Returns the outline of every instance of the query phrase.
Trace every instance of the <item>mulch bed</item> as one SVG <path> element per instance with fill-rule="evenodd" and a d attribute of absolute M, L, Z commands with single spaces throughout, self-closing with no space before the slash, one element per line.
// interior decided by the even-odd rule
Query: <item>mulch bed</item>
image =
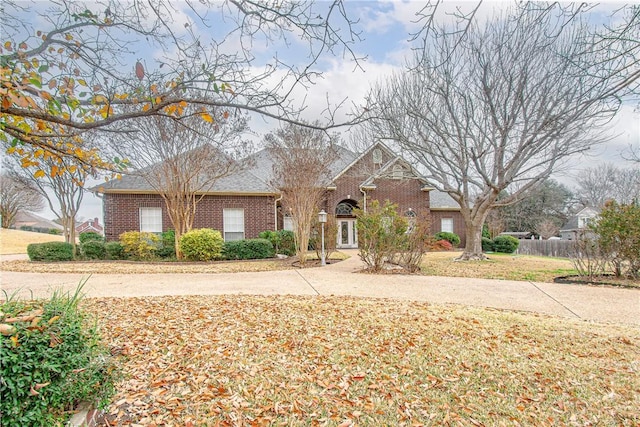
<path fill-rule="evenodd" d="M 583 285 L 600 286 L 606 286 L 631 289 L 636 289 L 640 290 L 640 282 L 631 280 L 632 279 L 617 278 L 613 275 L 604 275 L 595 277 L 591 279 L 583 276 L 572 275 L 570 276 L 562 276 L 554 278 L 554 283 Z"/>

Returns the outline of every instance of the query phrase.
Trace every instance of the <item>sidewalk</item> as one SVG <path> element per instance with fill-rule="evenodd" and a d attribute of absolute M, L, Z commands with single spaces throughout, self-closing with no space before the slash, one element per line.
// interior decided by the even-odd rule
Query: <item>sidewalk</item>
<path fill-rule="evenodd" d="M 213 274 L 94 274 L 56 274 L 1 272 L 1 288 L 10 295 L 17 291 L 22 298 L 47 296 L 54 289 L 74 290 L 80 281 L 88 279 L 83 291 L 90 297 L 122 297 L 176 295 L 212 295 L 235 294 L 276 295 L 332 295 L 383 298 L 423 301 L 441 304 L 455 304 L 532 312 L 583 320 L 640 325 L 640 290 L 603 287 L 497 280 L 407 275 L 378 275 L 355 273 L 363 267 L 356 251 L 349 251 L 350 259 L 324 267 L 266 272 Z"/>

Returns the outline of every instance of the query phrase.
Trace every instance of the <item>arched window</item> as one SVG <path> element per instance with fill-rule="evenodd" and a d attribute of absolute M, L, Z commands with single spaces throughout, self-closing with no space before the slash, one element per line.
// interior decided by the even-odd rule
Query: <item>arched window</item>
<path fill-rule="evenodd" d="M 402 166 L 398 164 L 397 164 L 393 166 L 393 170 L 392 175 L 393 179 L 402 179 L 404 176 L 404 170 Z"/>
<path fill-rule="evenodd" d="M 381 165 L 382 163 L 382 152 L 379 148 L 375 148 L 372 153 L 373 161 L 374 165 Z"/>
<path fill-rule="evenodd" d="M 337 205 L 336 210 L 336 215 L 345 216 L 352 216 L 353 214 L 353 205 L 347 202 L 342 202 Z"/>

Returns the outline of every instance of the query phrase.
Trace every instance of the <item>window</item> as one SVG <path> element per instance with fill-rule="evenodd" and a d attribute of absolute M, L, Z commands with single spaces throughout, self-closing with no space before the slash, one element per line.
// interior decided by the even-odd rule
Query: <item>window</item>
<path fill-rule="evenodd" d="M 407 234 L 408 234 L 412 233 L 415 227 L 417 214 L 415 214 L 417 213 L 410 208 L 405 213 L 406 218 L 407 216 L 407 223 L 408 225 L 407 230 Z"/>
<path fill-rule="evenodd" d="M 392 175 L 393 179 L 402 179 L 404 175 L 404 171 L 402 166 L 397 164 L 393 166 L 393 170 Z"/>
<path fill-rule="evenodd" d="M 382 152 L 380 149 L 376 148 L 377 149 L 374 149 L 372 153 L 373 161 L 374 165 L 380 165 L 382 162 Z"/>
<path fill-rule="evenodd" d="M 353 207 L 350 203 L 346 202 L 342 202 L 337 205 L 336 210 L 336 215 L 343 216 L 352 216 L 353 214 Z"/>
<path fill-rule="evenodd" d="M 158 207 L 141 207 L 139 209 L 140 231 L 143 232 L 162 233 L 163 229 L 162 224 L 162 208 Z"/>
<path fill-rule="evenodd" d="M 453 219 L 451 218 L 442 218 L 441 221 L 441 231 L 444 232 L 454 232 L 453 223 Z"/>
<path fill-rule="evenodd" d="M 240 240 L 244 239 L 244 209 L 223 209 L 223 216 L 224 238 L 225 241 L 233 241 Z"/>
<path fill-rule="evenodd" d="M 290 231 L 294 231 L 294 226 L 295 224 L 292 216 L 290 215 L 285 215 L 283 219 L 283 229 L 286 230 Z"/>

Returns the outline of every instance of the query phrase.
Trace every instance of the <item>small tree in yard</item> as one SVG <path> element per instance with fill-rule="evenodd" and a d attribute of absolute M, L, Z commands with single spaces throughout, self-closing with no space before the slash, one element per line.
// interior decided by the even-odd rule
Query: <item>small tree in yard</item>
<path fill-rule="evenodd" d="M 290 210 L 295 226 L 296 252 L 301 265 L 305 265 L 312 223 L 317 217 L 330 175 L 329 165 L 336 159 L 337 153 L 333 139 L 327 136 L 324 132 L 290 124 L 266 136 L 267 147 L 274 161 L 272 185 L 280 190 L 282 197 L 282 203 Z"/>
<path fill-rule="evenodd" d="M 2 218 L 2 228 L 9 228 L 14 224 L 16 216 L 21 210 L 40 210 L 44 205 L 44 199 L 34 184 L 28 179 L 20 175 L 3 172 L 0 176 L 0 214 Z"/>
<path fill-rule="evenodd" d="M 603 253 L 607 256 L 616 276 L 626 275 L 633 278 L 640 278 L 640 206 L 639 202 L 623 205 L 612 201 L 605 204 L 596 223 L 589 226 L 597 236 L 598 243 Z"/>
<path fill-rule="evenodd" d="M 397 206 L 387 200 L 384 205 L 380 205 L 379 201 L 373 200 L 367 210 L 354 209 L 357 221 L 359 244 L 359 256 L 371 272 L 378 272 L 382 271 L 386 263 L 399 265 L 409 271 L 413 272 L 418 270 L 423 254 L 427 251 L 429 241 L 428 237 L 429 223 L 417 217 L 410 231 L 408 220 L 397 214 Z"/>

